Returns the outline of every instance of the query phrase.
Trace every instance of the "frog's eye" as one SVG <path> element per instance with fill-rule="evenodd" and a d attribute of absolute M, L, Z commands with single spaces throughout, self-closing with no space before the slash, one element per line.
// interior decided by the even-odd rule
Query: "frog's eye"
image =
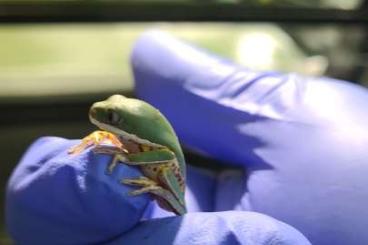
<path fill-rule="evenodd" d="M 113 110 L 108 110 L 107 113 L 107 119 L 109 123 L 114 125 L 118 124 L 121 120 L 121 118 L 119 114 L 118 114 Z"/>

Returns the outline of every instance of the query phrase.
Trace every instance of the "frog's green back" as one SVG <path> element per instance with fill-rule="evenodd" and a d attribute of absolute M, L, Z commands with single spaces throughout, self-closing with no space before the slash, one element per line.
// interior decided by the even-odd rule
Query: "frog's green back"
<path fill-rule="evenodd" d="M 184 175 L 185 172 L 185 162 L 183 153 L 178 139 L 174 130 L 169 122 L 159 110 L 147 103 L 141 100 L 125 97 L 121 95 L 114 95 L 105 100 L 107 101 L 97 102 L 109 110 L 113 110 L 119 113 L 122 119 L 118 126 L 121 129 L 128 133 L 136 135 L 140 138 L 148 140 L 154 143 L 162 145 L 167 147 L 175 153 Z"/>
<path fill-rule="evenodd" d="M 184 157 L 179 141 L 175 132 L 173 128 L 169 122 L 160 111 L 155 108 L 147 103 L 142 101 L 144 103 L 147 105 L 147 109 L 151 112 L 151 111 L 155 114 L 150 122 L 145 125 L 140 125 L 140 129 L 137 129 L 137 136 L 147 139 L 152 142 L 162 145 L 166 146 L 175 153 L 180 165 L 184 165 Z"/>

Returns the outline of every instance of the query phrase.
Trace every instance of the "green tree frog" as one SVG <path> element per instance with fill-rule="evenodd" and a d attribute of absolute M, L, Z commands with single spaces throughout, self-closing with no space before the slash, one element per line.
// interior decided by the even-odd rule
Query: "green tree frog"
<path fill-rule="evenodd" d="M 95 153 L 110 154 L 114 156 L 112 161 L 108 167 L 107 172 L 111 173 L 118 162 L 139 167 L 142 173 L 141 177 L 137 178 L 120 180 L 123 184 L 140 187 L 129 194 L 134 195 L 139 195 L 145 193 L 151 193 L 161 208 L 182 215 L 186 213 L 184 196 L 185 190 L 185 161 L 183 153 L 177 137 L 173 129 L 168 121 L 156 108 L 145 102 L 137 99 L 129 98 L 119 95 L 114 95 L 103 101 L 97 102 L 92 105 L 89 112 L 90 121 L 98 127 L 101 131 L 96 131 L 83 139 L 81 144 L 74 147 L 69 150 L 69 154 L 76 154 L 88 147 L 95 146 L 93 150 Z M 100 144 L 108 140 L 112 144 Z"/>

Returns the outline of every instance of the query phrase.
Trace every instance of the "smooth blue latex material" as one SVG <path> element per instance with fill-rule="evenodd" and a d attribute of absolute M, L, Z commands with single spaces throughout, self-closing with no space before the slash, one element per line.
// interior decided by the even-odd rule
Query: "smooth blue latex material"
<path fill-rule="evenodd" d="M 33 144 L 23 158 L 13 173 L 7 187 L 6 208 L 6 224 L 10 234 L 17 244 L 82 244 L 101 243 L 131 229 L 140 219 L 149 200 L 147 196 L 143 195 L 133 198 L 127 196 L 128 187 L 120 184 L 118 180 L 128 177 L 139 176 L 139 170 L 120 164 L 111 175 L 104 174 L 108 163 L 112 158 L 105 155 L 96 155 L 89 150 L 79 155 L 74 156 L 66 153 L 70 147 L 79 143 L 79 141 L 72 141 L 54 137 L 47 137 L 40 139 Z"/>
<path fill-rule="evenodd" d="M 228 211 L 226 212 L 216 212 L 206 213 L 204 212 L 192 213 L 182 216 L 149 220 L 140 224 L 134 229 L 112 242 L 111 244 L 170 244 L 181 245 L 192 244 L 217 245 L 222 244 L 226 245 L 239 244 L 252 244 L 257 245 L 261 244 L 268 245 L 280 244 L 285 245 L 306 244 L 310 244 L 298 231 L 276 220 L 261 214 L 252 212 L 236 211 Z"/>
<path fill-rule="evenodd" d="M 266 214 L 293 226 L 303 233 L 314 244 L 368 244 L 368 156 L 368 93 L 366 88 L 342 81 L 326 78 L 315 78 L 292 74 L 252 71 L 197 49 L 164 33 L 152 31 L 145 34 L 138 40 L 133 53 L 132 61 L 138 96 L 158 107 L 172 122 L 181 140 L 185 145 L 232 164 L 243 166 L 247 171 L 247 176 L 231 172 L 220 174 L 217 179 L 214 211 L 219 211 L 236 209 L 254 211 Z"/>
<path fill-rule="evenodd" d="M 16 244 L 24 245 L 63 244 L 163 244 L 209 244 L 266 244 L 298 245 L 310 244 L 302 234 L 290 226 L 273 218 L 258 213 L 238 211 L 224 212 L 203 212 L 213 210 L 213 201 L 215 197 L 216 176 L 209 172 L 205 172 L 189 167 L 188 172 L 186 200 L 190 213 L 183 216 L 175 216 L 159 208 L 147 194 L 135 197 L 128 196 L 129 188 L 119 183 L 122 178 L 132 178 L 139 175 L 139 170 L 122 164 L 117 166 L 111 175 L 106 174 L 106 167 L 111 158 L 103 155 L 95 155 L 90 149 L 79 155 L 68 155 L 67 150 L 80 141 L 71 141 L 54 137 L 40 138 L 29 149 L 13 173 L 7 187 L 6 210 L 6 224 L 9 232 Z M 171 216 L 164 218 L 156 218 L 162 216 Z"/>

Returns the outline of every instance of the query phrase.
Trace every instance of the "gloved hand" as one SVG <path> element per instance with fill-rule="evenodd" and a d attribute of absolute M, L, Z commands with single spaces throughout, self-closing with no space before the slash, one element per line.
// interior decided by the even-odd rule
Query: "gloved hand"
<path fill-rule="evenodd" d="M 228 170 L 218 176 L 189 167 L 186 199 L 190 213 L 182 217 L 154 218 L 168 215 L 151 202 L 148 196 L 131 197 L 127 195 L 130 187 L 119 184 L 119 179 L 140 175 L 137 170 L 125 165 L 119 165 L 111 176 L 105 175 L 105 168 L 111 157 L 100 155 L 93 155 L 89 150 L 76 157 L 65 154 L 66 150 L 77 142 L 54 138 L 45 138 L 38 141 L 29 149 L 10 179 L 7 191 L 6 215 L 8 229 L 19 244 L 79 244 L 104 242 L 114 244 L 166 244 L 221 244 L 243 243 L 264 244 L 309 244 L 296 229 L 260 213 L 268 214 L 298 228 L 315 244 L 365 244 L 368 240 L 367 235 L 363 232 L 365 225 L 365 206 L 367 198 L 365 194 L 364 153 L 364 102 L 368 99 L 366 91 L 359 87 L 328 79 L 315 79 L 292 75 L 251 71 L 209 55 L 159 32 L 151 32 L 142 36 L 135 47 L 132 59 L 138 95 L 158 107 L 170 119 L 183 143 L 219 159 L 239 165 L 247 169 L 246 176 Z M 222 211 L 226 210 L 243 210 L 237 211 L 203 213 L 199 211 Z"/>
<path fill-rule="evenodd" d="M 368 149 L 368 93 L 365 88 L 342 81 L 326 78 L 315 78 L 292 74 L 283 74 L 275 72 L 255 72 L 198 50 L 161 32 L 148 32 L 140 38 L 135 47 L 132 60 L 138 96 L 159 108 L 171 121 L 183 144 L 206 153 L 212 157 L 237 164 L 247 169 L 246 176 L 224 174 L 217 179 L 214 211 L 235 209 L 258 212 L 269 215 L 297 228 L 314 244 L 368 244 L 368 234 L 365 229 L 368 225 Z"/>
<path fill-rule="evenodd" d="M 167 212 L 160 209 L 150 198 L 147 194 L 134 197 L 129 196 L 130 187 L 120 184 L 120 179 L 136 177 L 140 174 L 138 170 L 120 163 L 109 176 L 105 171 L 112 158 L 106 155 L 95 154 L 89 149 L 76 156 L 67 154 L 67 150 L 80 142 L 76 140 L 69 140 L 53 137 L 46 137 L 38 140 L 30 147 L 12 175 L 7 187 L 6 208 L 6 222 L 8 230 L 16 244 L 38 245 L 43 244 L 187 244 L 276 244 L 285 245 L 310 244 L 301 233 L 290 226 L 265 215 L 258 213 L 239 211 L 217 212 L 199 212 L 189 213 L 183 216 L 173 216 Z M 216 184 L 216 176 L 188 167 L 188 188 L 186 200 L 190 212 L 212 210 L 212 201 L 215 195 L 214 189 Z M 158 216 L 172 216 L 165 218 L 151 219 Z"/>

